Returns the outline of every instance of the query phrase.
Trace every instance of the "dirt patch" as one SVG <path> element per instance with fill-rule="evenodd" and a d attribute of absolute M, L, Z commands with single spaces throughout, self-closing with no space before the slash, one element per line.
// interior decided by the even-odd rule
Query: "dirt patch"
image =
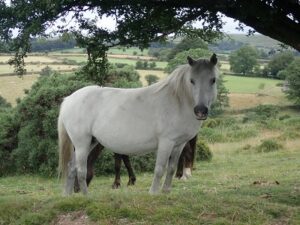
<path fill-rule="evenodd" d="M 96 225 L 96 223 L 89 220 L 89 218 L 84 211 L 74 211 L 76 212 L 72 212 L 64 214 L 59 215 L 51 224 L 52 225 Z"/>
<path fill-rule="evenodd" d="M 251 108 L 257 106 L 261 104 L 277 104 L 281 102 L 282 100 L 282 96 L 278 96 L 260 95 L 260 96 L 256 94 L 247 94 L 235 93 L 231 93 L 227 96 L 229 96 L 229 104 L 231 109 L 238 110 L 242 109 Z"/>

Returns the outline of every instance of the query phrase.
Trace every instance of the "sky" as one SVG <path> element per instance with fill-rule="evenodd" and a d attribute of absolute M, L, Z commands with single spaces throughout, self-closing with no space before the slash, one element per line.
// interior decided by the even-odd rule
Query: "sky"
<path fill-rule="evenodd" d="M 238 22 L 231 18 L 224 16 L 222 19 L 225 24 L 223 27 L 222 31 L 226 33 L 232 34 L 235 33 L 243 34 L 244 33 L 246 34 L 249 29 L 251 29 L 251 27 L 246 26 L 244 29 L 244 31 L 237 30 L 236 27 L 238 27 Z M 110 17 L 103 17 L 99 22 L 98 20 L 98 25 L 109 30 L 114 30 L 114 29 L 116 25 L 114 18 Z M 88 13 L 87 16 L 88 18 L 92 18 L 93 16 L 93 14 Z M 200 23 L 194 22 L 195 26 L 198 27 Z"/>
<path fill-rule="evenodd" d="M 247 31 L 252 28 L 246 26 L 243 31 L 237 30 L 236 27 L 238 27 L 238 22 L 228 17 L 224 16 L 223 15 L 222 19 L 225 23 L 222 30 L 225 33 L 231 34 L 235 33 L 244 34 L 242 33 L 247 34 Z M 101 27 L 105 28 L 111 31 L 115 29 L 116 25 L 116 23 L 113 17 L 104 17 L 97 21 L 98 26 Z M 71 16 L 73 15 L 69 14 L 70 15 L 65 18 L 69 26 L 74 26 L 74 23 L 70 22 Z M 94 13 L 90 11 L 85 13 L 87 18 L 94 18 L 95 14 Z M 47 33 L 50 33 L 55 30 L 53 25 L 50 29 L 48 29 Z M 58 19 L 56 23 L 54 24 L 58 25 L 62 25 L 61 19 Z M 194 22 L 195 27 L 201 27 L 199 22 Z M 11 1 L 9 0 L 5 0 L 6 4 L 8 4 L 9 5 Z M 18 32 L 15 30 L 14 32 L 13 30 L 14 36 L 16 36 Z"/>

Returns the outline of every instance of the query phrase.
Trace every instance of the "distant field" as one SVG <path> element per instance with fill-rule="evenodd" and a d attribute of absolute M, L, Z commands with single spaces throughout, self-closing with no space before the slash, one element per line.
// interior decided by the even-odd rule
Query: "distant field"
<path fill-rule="evenodd" d="M 147 86 L 148 84 L 145 78 L 145 76 L 150 75 L 148 74 L 156 75 L 160 80 L 165 78 L 168 75 L 162 71 L 154 70 L 137 70 L 138 74 L 139 72 L 141 83 L 142 81 L 143 86 Z"/>
<path fill-rule="evenodd" d="M 122 63 L 135 66 L 137 61 L 139 60 L 126 59 L 116 58 L 109 58 L 109 62 L 112 63 Z M 164 69 L 166 67 L 167 63 L 168 62 L 155 61 L 156 65 L 156 68 Z M 150 62 L 149 60 L 148 62 Z"/>
<path fill-rule="evenodd" d="M 127 48 L 123 48 L 113 47 L 115 48 L 111 48 L 108 50 L 108 54 L 117 54 L 130 55 L 134 55 L 134 52 L 136 52 L 136 55 L 148 56 L 148 49 L 144 49 L 142 52 L 139 48 L 135 47 Z"/>
<path fill-rule="evenodd" d="M 285 98 L 285 94 L 282 92 L 281 87 L 277 86 L 278 82 L 279 83 L 283 81 L 262 78 L 250 77 L 233 76 L 229 75 L 224 75 L 225 85 L 228 89 L 230 93 L 229 98 L 230 109 L 236 110 L 254 107 L 260 104 L 275 104 L 283 106 L 284 105 L 290 105 L 291 103 Z"/>
<path fill-rule="evenodd" d="M 282 82 L 282 81 L 263 78 L 251 77 L 234 76 L 228 75 L 224 75 L 224 80 L 226 81 L 225 86 L 229 89 L 231 93 L 247 93 L 251 94 L 260 93 L 265 93 L 271 95 L 276 95 L 281 92 L 281 87 L 276 86 L 277 84 Z"/>
<path fill-rule="evenodd" d="M 51 65 L 47 65 L 47 63 L 43 63 L 45 64 L 36 64 L 38 65 L 27 64 L 25 67 L 27 71 L 27 72 L 32 73 L 32 72 L 36 73 L 41 71 L 41 70 L 47 66 L 48 66 L 54 70 L 58 71 L 63 70 L 72 70 L 78 68 L 78 66 L 74 65 L 55 65 L 49 64 Z M 0 75 L 4 73 L 14 73 L 14 67 L 7 65 L 0 65 Z"/>
<path fill-rule="evenodd" d="M 87 60 L 87 55 L 81 54 L 83 55 L 78 56 L 74 56 L 70 55 L 72 56 L 61 54 L 61 56 L 55 56 L 60 60 L 66 59 L 71 60 L 73 60 L 77 62 L 78 63 L 86 62 Z"/>
<path fill-rule="evenodd" d="M 221 61 L 220 63 L 221 65 L 220 70 L 224 72 L 229 72 L 230 70 L 230 65 L 228 61 Z"/>
<path fill-rule="evenodd" d="M 36 63 L 38 62 L 43 63 L 50 63 L 60 61 L 60 59 L 57 60 L 47 56 L 33 56 L 29 55 L 29 56 L 25 58 L 25 63 L 33 63 L 31 62 Z M 8 61 L 8 60 L 12 58 L 12 56 L 0 56 L 0 62 L 7 63 Z"/>
<path fill-rule="evenodd" d="M 24 93 L 24 89 L 30 89 L 32 85 L 36 80 L 38 76 L 39 75 L 26 75 L 21 78 L 17 76 L 10 76 L 0 77 L 0 95 L 6 99 L 9 102 L 14 105 L 16 104 L 16 100 L 17 98 L 21 98 L 25 95 Z"/>

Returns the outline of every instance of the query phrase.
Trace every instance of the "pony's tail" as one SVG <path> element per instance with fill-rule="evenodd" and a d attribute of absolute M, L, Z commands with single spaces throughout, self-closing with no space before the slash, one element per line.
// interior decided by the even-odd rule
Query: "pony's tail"
<path fill-rule="evenodd" d="M 62 121 L 61 116 L 59 116 L 58 121 L 58 126 L 59 152 L 59 158 L 58 175 L 59 179 L 61 177 L 65 178 L 68 172 L 68 163 L 70 162 L 73 149 L 73 146 L 69 136 Z"/>

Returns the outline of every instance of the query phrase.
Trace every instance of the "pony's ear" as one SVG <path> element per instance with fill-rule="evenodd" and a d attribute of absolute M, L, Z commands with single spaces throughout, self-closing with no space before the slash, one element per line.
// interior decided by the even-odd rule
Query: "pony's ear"
<path fill-rule="evenodd" d="M 187 60 L 190 66 L 193 66 L 195 62 L 196 61 L 189 56 L 187 56 Z"/>
<path fill-rule="evenodd" d="M 214 65 L 216 65 L 218 60 L 216 55 L 214 52 L 210 59 L 210 62 Z"/>

